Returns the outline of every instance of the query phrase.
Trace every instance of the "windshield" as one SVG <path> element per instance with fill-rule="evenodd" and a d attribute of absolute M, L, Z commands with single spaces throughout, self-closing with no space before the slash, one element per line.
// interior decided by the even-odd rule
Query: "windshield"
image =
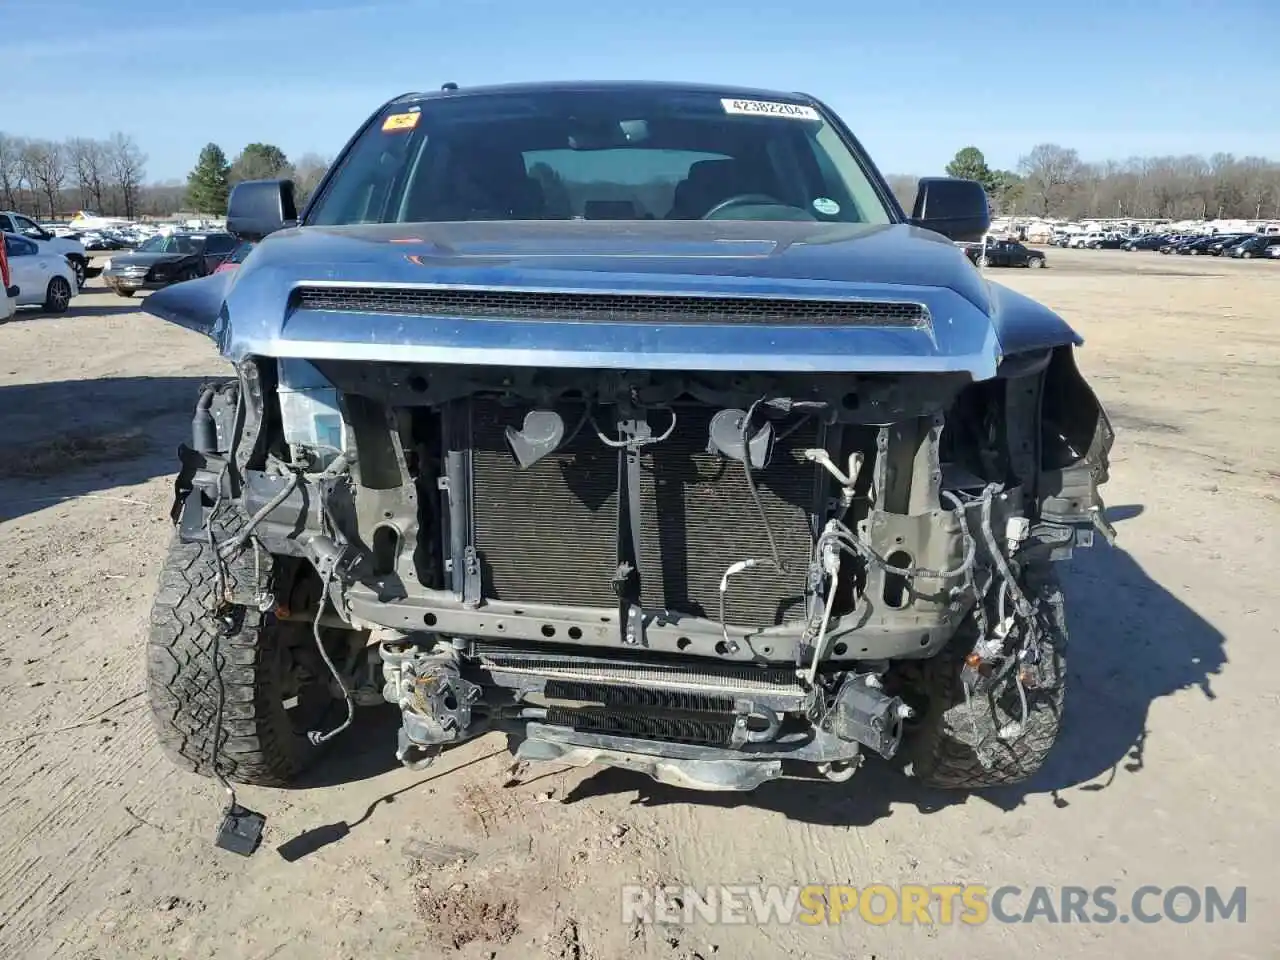
<path fill-rule="evenodd" d="M 556 90 L 465 95 L 395 105 L 374 121 L 351 150 L 306 217 L 310 225 L 481 220 L 683 220 L 706 219 L 793 220 L 885 224 L 892 220 L 866 169 L 814 107 L 802 104 L 725 99 L 709 93 L 649 89 L 605 92 Z"/>
<path fill-rule="evenodd" d="M 136 248 L 137 252 L 156 253 L 179 253 L 186 254 L 198 252 L 201 241 L 197 238 L 176 235 L 174 236 L 156 236 L 149 239 Z"/>

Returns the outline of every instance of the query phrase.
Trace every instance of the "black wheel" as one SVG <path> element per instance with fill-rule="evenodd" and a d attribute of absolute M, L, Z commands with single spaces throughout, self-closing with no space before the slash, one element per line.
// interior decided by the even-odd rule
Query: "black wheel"
<path fill-rule="evenodd" d="M 986 267 L 990 266 L 990 261 L 988 257 L 984 255 L 979 257 L 975 263 L 980 267 Z"/>
<path fill-rule="evenodd" d="M 1031 257 L 1028 261 L 1028 267 L 1034 269 L 1039 269 L 1045 267 L 1045 260 L 1041 257 Z"/>
<path fill-rule="evenodd" d="M 180 767 L 211 777 L 211 740 L 222 684 L 223 710 L 217 757 L 218 771 L 239 783 L 281 786 L 309 767 L 321 749 L 308 741 L 307 731 L 325 723 L 334 705 L 327 671 L 316 650 L 309 625 L 283 623 L 253 607 L 218 603 L 218 576 L 212 551 L 207 543 L 184 543 L 175 537 L 162 568 L 152 610 L 147 655 L 148 699 L 158 739 L 166 755 Z M 255 580 L 252 547 L 224 566 L 223 589 L 240 594 Z M 215 538 L 220 541 L 242 528 L 243 518 L 235 508 L 223 505 L 214 522 Z M 270 557 L 264 557 L 260 567 L 270 567 Z M 250 592 L 265 586 L 266 575 Z"/>
<path fill-rule="evenodd" d="M 65 313 L 69 308 L 72 295 L 71 284 L 64 277 L 53 277 L 49 283 L 44 304 L 44 310 L 49 313 L 58 314 Z"/>
<path fill-rule="evenodd" d="M 69 262 L 72 266 L 76 281 L 77 289 L 82 291 L 87 281 L 87 270 L 86 263 L 82 260 L 78 258 L 69 258 Z"/>
<path fill-rule="evenodd" d="M 942 788 L 973 789 L 1013 784 L 1026 780 L 1040 769 L 1058 737 L 1064 701 L 1066 629 L 1062 595 L 1055 571 L 1049 566 L 1027 572 L 1027 599 L 1037 606 L 1045 637 L 1040 664 L 1026 668 L 1032 675 L 1024 686 L 1027 702 L 1027 720 L 1022 730 L 1010 733 L 1005 729 L 1021 720 L 1022 712 L 1017 686 L 1013 682 L 995 696 L 975 693 L 967 703 L 960 673 L 978 635 L 972 613 L 943 652 L 923 666 L 919 692 L 928 701 L 902 749 L 908 762 L 907 773 L 932 786 Z M 981 744 L 984 757 L 974 747 Z"/>
<path fill-rule="evenodd" d="M 117 296 L 125 298 L 129 298 L 133 297 L 136 291 L 130 288 L 116 287 L 113 289 Z"/>

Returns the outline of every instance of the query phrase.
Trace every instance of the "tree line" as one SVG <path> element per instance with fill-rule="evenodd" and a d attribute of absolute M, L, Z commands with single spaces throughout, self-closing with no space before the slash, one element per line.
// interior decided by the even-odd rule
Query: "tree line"
<path fill-rule="evenodd" d="M 102 214 L 132 218 L 146 211 L 145 165 L 147 158 L 130 135 L 118 132 L 103 140 L 76 138 L 58 141 L 20 137 L 0 132 L 0 201 L 6 208 L 40 216 L 54 217 L 71 208 L 91 209 Z"/>
<path fill-rule="evenodd" d="M 1280 162 L 1261 157 L 1226 154 L 1147 157 L 1092 163 L 1083 161 L 1076 150 L 1051 143 L 1035 145 L 1010 171 L 991 168 L 979 147 L 965 146 L 946 167 L 946 173 L 982 181 L 998 214 L 1062 218 L 1113 217 L 1177 219 L 1280 219 Z M 219 144 L 206 144 L 185 182 L 146 183 L 146 157 L 131 135 L 118 132 L 105 139 L 71 138 L 59 142 L 0 133 L 0 202 L 5 208 L 54 219 L 80 208 L 118 217 L 165 216 L 181 211 L 225 215 L 227 192 L 240 180 L 282 176 L 294 179 L 299 204 L 313 191 L 332 160 L 310 151 L 291 161 L 277 145 L 251 142 L 230 159 Z M 889 175 L 890 186 L 909 210 L 919 176 Z"/>
<path fill-rule="evenodd" d="M 1096 218 L 1176 219 L 1280 219 L 1280 162 L 1257 156 L 1237 157 L 1231 154 L 1136 157 L 1121 161 L 1084 162 L 1076 150 L 1047 142 L 1037 145 L 1019 159 L 1016 171 L 990 169 L 981 150 L 971 145 L 960 149 L 946 168 L 947 174 L 982 181 L 998 214 L 1071 219 Z M 892 189 L 906 208 L 911 208 L 918 176 L 889 176 Z"/>
<path fill-rule="evenodd" d="M 295 200 L 300 206 L 315 189 L 331 161 L 315 153 L 305 153 L 297 161 L 291 161 L 277 145 L 256 142 L 246 145 L 234 159 L 229 161 L 220 145 L 210 142 L 202 150 L 187 180 L 186 201 L 188 208 L 201 214 L 225 215 L 229 191 L 236 183 L 246 180 L 279 178 L 292 179 L 295 184 Z"/>
<path fill-rule="evenodd" d="M 299 202 L 311 194 L 330 162 L 316 153 L 306 153 L 293 162 L 275 145 L 256 143 L 247 145 L 230 162 L 217 144 L 208 144 L 185 181 L 146 182 L 147 158 L 131 135 L 117 132 L 105 139 L 74 138 L 58 141 L 18 136 L 0 131 L 0 209 L 16 210 L 40 219 L 60 219 L 82 209 L 106 216 L 134 219 L 147 216 L 162 217 L 183 211 L 224 216 L 228 189 L 241 180 L 280 176 L 295 178 Z"/>

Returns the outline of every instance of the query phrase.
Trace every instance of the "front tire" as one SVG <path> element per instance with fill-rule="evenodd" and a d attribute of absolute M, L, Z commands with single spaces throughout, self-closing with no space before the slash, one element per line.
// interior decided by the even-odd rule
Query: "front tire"
<path fill-rule="evenodd" d="M 78 258 L 68 258 L 73 270 L 76 281 L 77 289 L 83 291 L 87 280 L 87 266 L 84 260 Z"/>
<path fill-rule="evenodd" d="M 48 286 L 44 306 L 45 311 L 52 314 L 63 314 L 69 309 L 72 293 L 71 285 L 65 278 L 56 276 L 51 279 Z"/>
<path fill-rule="evenodd" d="M 1042 269 L 1045 265 L 1045 260 L 1041 257 L 1031 257 L 1028 262 L 1028 267 L 1032 269 Z"/>
<path fill-rule="evenodd" d="M 176 765 L 204 776 L 215 776 L 211 762 L 212 735 L 221 683 L 223 706 L 216 767 L 227 779 L 245 784 L 284 786 L 309 767 L 321 751 L 306 736 L 307 728 L 321 721 L 333 703 L 323 665 L 310 664 L 311 683 L 298 683 L 296 666 L 314 648 L 307 628 L 283 623 L 253 607 L 225 605 L 216 614 L 218 581 L 213 552 L 207 542 L 187 543 L 175 537 L 163 566 L 152 610 L 147 655 L 147 694 L 155 729 L 163 751 Z M 227 592 L 253 580 L 252 548 L 225 566 Z M 238 511 L 224 505 L 213 522 L 218 541 L 241 529 L 244 521 Z M 295 708 L 287 709 L 286 698 L 297 700 Z"/>
<path fill-rule="evenodd" d="M 1038 608 L 1045 635 L 1034 687 L 1027 687 L 1027 722 L 1020 732 L 1002 739 L 1001 729 L 1020 720 L 1022 711 L 1015 683 L 994 697 L 975 692 L 967 703 L 960 673 L 978 635 L 972 613 L 943 652 L 923 665 L 920 692 L 928 700 L 917 727 L 904 747 L 910 775 L 933 787 L 949 789 L 978 789 L 1024 782 L 1041 768 L 1060 732 L 1064 700 L 1066 631 L 1063 598 L 1055 570 L 1047 566 L 1030 570 L 1024 588 L 1031 603 Z M 975 738 L 986 754 L 985 764 L 975 748 Z"/>

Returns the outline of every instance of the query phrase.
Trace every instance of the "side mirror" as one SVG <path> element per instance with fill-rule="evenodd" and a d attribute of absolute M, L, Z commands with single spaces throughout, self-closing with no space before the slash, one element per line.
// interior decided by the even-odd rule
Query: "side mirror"
<path fill-rule="evenodd" d="M 20 294 L 20 288 L 16 285 L 11 285 L 5 290 L 6 297 L 10 299 L 17 299 Z"/>
<path fill-rule="evenodd" d="M 228 202 L 227 231 L 243 241 L 257 242 L 273 232 L 295 225 L 297 218 L 293 181 L 289 180 L 256 180 L 239 182 L 233 189 Z"/>
<path fill-rule="evenodd" d="M 954 241 L 978 241 L 988 232 L 991 222 L 990 202 L 982 185 L 977 181 L 959 178 L 937 177 L 923 178 L 919 181 L 910 222 L 915 225 L 939 233 Z"/>

